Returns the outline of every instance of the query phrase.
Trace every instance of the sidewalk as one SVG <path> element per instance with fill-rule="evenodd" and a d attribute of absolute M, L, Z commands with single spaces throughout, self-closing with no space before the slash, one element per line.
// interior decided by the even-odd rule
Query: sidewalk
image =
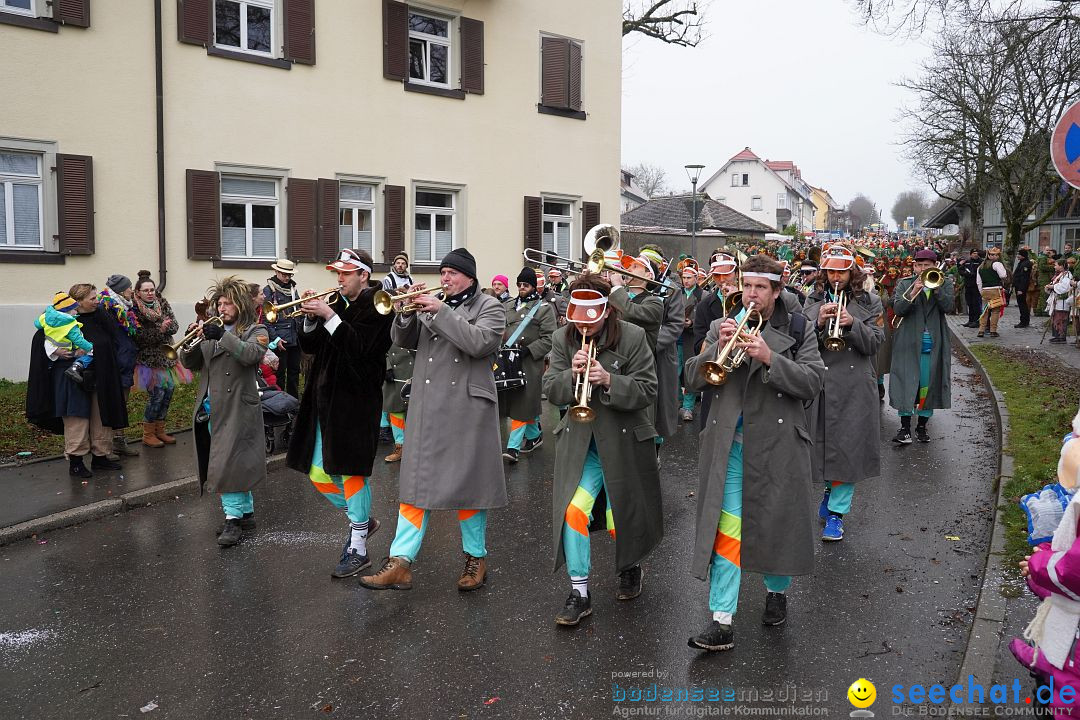
<path fill-rule="evenodd" d="M 1071 333 L 1071 326 L 1068 336 L 1068 342 L 1064 344 L 1049 344 L 1050 333 L 1047 329 L 1044 342 L 1040 343 L 1045 325 L 1049 318 L 1032 315 L 1029 327 L 1019 329 L 1012 327 L 1019 322 L 1019 312 L 1014 302 L 1007 306 L 998 326 L 999 338 L 977 338 L 978 329 L 962 327 L 967 320 L 967 314 L 947 316 L 950 328 L 964 343 L 972 346 L 986 344 L 1037 351 L 1052 357 L 1072 367 L 1080 369 L 1080 349 L 1075 346 L 1075 338 Z"/>

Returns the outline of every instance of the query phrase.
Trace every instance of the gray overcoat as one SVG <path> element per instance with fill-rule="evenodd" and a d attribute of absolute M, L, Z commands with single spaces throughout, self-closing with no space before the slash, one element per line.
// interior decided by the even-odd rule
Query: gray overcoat
<path fill-rule="evenodd" d="M 603 350 L 596 359 L 612 376 L 610 389 L 594 388 L 590 406 L 597 414 L 592 423 L 572 422 L 569 412 L 555 428 L 556 456 L 552 511 L 552 533 L 555 571 L 565 562 L 561 537 L 565 512 L 581 481 L 584 463 L 591 441 L 595 439 L 613 515 L 616 541 L 616 569 L 620 572 L 636 565 L 660 542 L 663 534 L 662 505 L 655 442 L 656 432 L 650 419 L 657 392 L 654 358 L 643 329 L 621 320 L 621 338 L 617 347 Z M 550 402 L 556 405 L 575 405 L 571 359 L 581 346 L 571 325 L 556 330 L 548 369 L 544 376 L 544 389 Z M 606 510 L 594 506 L 593 515 L 603 514 Z M 598 342 L 604 343 L 604 333 Z"/>
<path fill-rule="evenodd" d="M 619 311 L 621 319 L 638 326 L 645 330 L 650 350 L 655 353 L 659 331 L 664 319 L 664 303 L 661 299 L 650 292 L 640 292 L 631 299 L 625 287 L 612 289 L 609 298 L 610 305 Z"/>
<path fill-rule="evenodd" d="M 401 390 L 404 385 L 412 376 L 413 372 L 415 352 L 392 344 L 386 356 L 387 376 L 384 381 L 383 388 L 383 412 L 390 413 L 406 413 L 406 404 L 401 395 Z"/>
<path fill-rule="evenodd" d="M 258 366 L 266 352 L 268 333 L 263 325 L 255 325 L 245 331 L 242 337 L 228 330 L 218 341 L 205 340 L 192 349 L 181 352 L 179 361 L 190 370 L 200 372 L 194 415 L 197 416 L 208 392 L 210 397 L 210 434 L 199 430 L 206 427 L 206 423 L 195 423 L 193 418 L 196 459 L 200 478 L 200 490 L 221 493 L 250 491 L 266 477 L 266 443 L 257 382 Z"/>
<path fill-rule="evenodd" d="M 847 304 L 847 311 L 854 319 L 853 327 L 843 329 L 842 336 L 846 344 L 845 351 L 830 352 L 819 343 L 819 351 L 826 368 L 822 392 L 815 401 L 809 414 L 814 436 L 814 445 L 812 451 L 814 481 L 853 483 L 880 475 L 880 410 L 873 360 L 884 336 L 880 299 L 872 293 L 856 292 Z M 809 301 L 803 312 L 815 328 L 822 305 L 828 300 L 816 298 Z M 819 342 L 825 339 L 825 330 L 818 327 Z"/>
<path fill-rule="evenodd" d="M 496 388 L 492 368 L 505 329 L 505 310 L 497 299 L 477 291 L 471 298 L 455 308 L 445 304 L 436 314 L 416 313 L 397 318 L 390 329 L 393 342 L 416 353 L 399 484 L 400 501 L 424 509 L 487 509 L 505 506 L 507 501 Z"/>
<path fill-rule="evenodd" d="M 891 317 L 889 310 L 892 305 L 892 299 L 890 295 L 886 294 L 885 296 L 879 296 L 883 310 L 882 316 L 883 320 L 884 339 L 879 348 L 875 358 L 874 365 L 876 375 L 880 376 L 890 373 L 894 331 L 891 322 Z"/>
<path fill-rule="evenodd" d="M 517 297 L 504 302 L 507 326 L 504 335 L 504 341 L 509 339 L 534 306 L 539 303 L 540 307 L 516 342 L 525 350 L 522 363 L 527 382 L 524 387 L 499 392 L 500 416 L 524 422 L 532 422 L 542 412 L 542 383 L 545 359 L 551 348 L 553 334 L 556 329 L 556 318 L 553 304 L 539 298 L 516 309 Z"/>
<path fill-rule="evenodd" d="M 678 428 L 678 411 L 680 403 L 680 368 L 678 364 L 678 350 L 676 345 L 685 327 L 685 293 L 680 289 L 670 292 L 663 300 L 664 312 L 655 347 L 655 359 L 658 388 L 655 424 L 658 435 L 665 438 L 674 436 Z"/>
<path fill-rule="evenodd" d="M 816 334 L 808 323 L 799 348 L 789 333 L 790 313 L 778 301 L 762 335 L 773 352 L 771 367 L 754 360 L 733 371 L 724 385 L 707 385 L 700 371 L 701 364 L 716 358 L 719 319 L 712 323 L 700 354 L 685 362 L 685 377 L 692 391 L 705 391 L 712 396 L 709 414 L 699 438 L 699 482 L 696 530 L 691 569 L 695 576 L 706 580 L 722 510 L 728 459 L 739 415 L 743 416 L 743 475 L 741 564 L 744 571 L 782 575 L 803 575 L 812 572 L 815 541 L 811 509 L 811 440 L 805 408 L 821 391 L 825 367 L 819 354 Z"/>
<path fill-rule="evenodd" d="M 915 298 L 915 303 L 908 302 L 903 296 L 915 281 L 914 277 L 899 279 L 893 294 L 893 308 L 896 314 L 905 318 L 900 327 L 894 332 L 889 385 L 889 401 L 892 408 L 899 410 L 911 410 L 917 400 L 919 389 L 919 364 L 923 331 L 929 330 L 933 343 L 930 366 L 930 381 L 924 409 L 941 409 L 951 407 L 951 359 L 950 336 L 945 315 L 953 309 L 955 302 L 952 279 L 946 276 L 944 283 L 932 292 L 929 300 L 922 291 Z"/>

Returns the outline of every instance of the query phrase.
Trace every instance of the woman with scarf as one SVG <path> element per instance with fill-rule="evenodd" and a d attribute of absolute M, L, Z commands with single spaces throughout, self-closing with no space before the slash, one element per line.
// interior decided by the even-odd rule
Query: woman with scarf
<path fill-rule="evenodd" d="M 135 383 L 137 388 L 146 391 L 149 397 L 144 413 L 142 442 L 149 447 L 159 448 L 167 444 L 174 444 L 176 439 L 165 432 L 165 421 L 176 384 L 189 384 L 193 378 L 191 372 L 166 355 L 162 347 L 171 344 L 179 326 L 169 303 L 156 293 L 156 285 L 147 270 L 140 270 L 135 287 L 133 307 L 138 327 L 135 339 L 138 350 L 135 372 Z"/>
<path fill-rule="evenodd" d="M 97 299 L 99 308 L 116 321 L 119 331 L 116 340 L 116 356 L 119 369 L 123 400 L 126 406 L 134 380 L 133 376 L 136 362 L 137 350 L 134 339 L 137 332 L 137 324 L 132 307 L 134 291 L 131 280 L 126 276 L 119 274 L 114 274 L 107 279 L 105 287 L 98 294 Z M 127 445 L 123 427 L 114 427 L 111 460 L 118 459 L 119 456 L 139 456 L 139 451 Z"/>

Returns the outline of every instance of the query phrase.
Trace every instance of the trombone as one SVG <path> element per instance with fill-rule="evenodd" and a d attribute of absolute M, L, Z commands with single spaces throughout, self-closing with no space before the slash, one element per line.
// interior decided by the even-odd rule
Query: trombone
<path fill-rule="evenodd" d="M 827 332 L 823 344 L 826 350 L 833 352 L 842 352 L 846 347 L 846 342 L 842 336 L 842 329 L 840 321 L 840 317 L 847 305 L 847 293 L 841 293 L 839 290 L 839 282 L 834 283 L 834 295 L 837 299 L 836 304 L 836 315 L 828 319 Z"/>
<path fill-rule="evenodd" d="M 197 336 L 203 326 L 210 325 L 214 325 L 223 326 L 223 322 L 220 316 L 214 316 L 202 323 L 178 341 L 172 344 L 161 344 L 160 349 L 167 359 L 172 360 L 177 360 L 180 352 L 189 352 L 195 348 L 201 342 L 203 338 Z"/>
<path fill-rule="evenodd" d="M 940 265 L 925 269 L 918 277 L 926 289 L 935 290 L 943 285 L 946 278 Z M 911 286 L 902 296 L 905 301 L 909 303 L 913 303 L 917 297 L 917 293 L 911 293 L 915 286 L 914 280 Z M 894 330 L 899 328 L 903 321 L 903 316 L 899 315 L 894 315 L 891 325 Z"/>
<path fill-rule="evenodd" d="M 283 318 L 294 318 L 300 316 L 304 311 L 298 307 L 305 301 L 316 298 L 328 298 L 324 301 L 331 304 L 338 299 L 335 295 L 340 296 L 341 287 L 338 286 L 319 293 L 305 296 L 293 301 L 279 305 L 270 304 L 268 308 L 264 311 L 264 316 L 267 322 L 272 323 L 276 322 L 279 316 Z M 288 312 L 282 313 L 283 310 L 288 310 L 291 308 L 297 308 Z"/>
<path fill-rule="evenodd" d="M 393 295 L 385 290 L 380 290 L 375 293 L 374 300 L 375 309 L 382 315 L 387 315 L 395 311 L 394 304 L 405 299 L 416 297 L 425 294 L 439 294 L 441 299 L 446 298 L 446 290 L 442 285 L 432 288 L 423 288 L 404 293 Z M 420 308 L 416 303 L 406 303 L 398 313 L 412 313 Z"/>
<path fill-rule="evenodd" d="M 592 422 L 595 418 L 595 412 L 588 404 L 591 398 L 592 386 L 588 379 L 592 365 L 596 360 L 597 350 L 594 342 L 591 341 L 582 333 L 582 350 L 586 350 L 588 354 L 588 359 L 581 375 L 575 378 L 574 393 L 577 403 L 568 410 L 572 420 L 582 423 Z"/>
<path fill-rule="evenodd" d="M 755 302 L 750 302 L 746 307 L 746 312 L 737 326 L 733 335 L 718 352 L 716 360 L 703 363 L 701 367 L 702 374 L 708 383 L 714 385 L 721 385 L 725 383 L 728 375 L 744 363 L 747 356 L 744 348 L 735 348 L 736 342 L 744 342 L 749 338 L 760 333 L 764 324 L 764 320 L 759 313 L 754 310 Z M 748 331 L 744 332 L 753 315 L 756 319 L 754 326 Z"/>

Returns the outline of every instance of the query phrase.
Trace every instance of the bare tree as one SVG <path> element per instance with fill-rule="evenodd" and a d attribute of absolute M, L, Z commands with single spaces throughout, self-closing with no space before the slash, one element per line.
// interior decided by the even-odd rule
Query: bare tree
<path fill-rule="evenodd" d="M 666 171 L 661 167 L 642 162 L 625 169 L 635 176 L 635 180 L 646 196 L 650 198 L 667 193 Z"/>
<path fill-rule="evenodd" d="M 851 0 L 864 22 L 883 32 L 919 34 L 932 22 L 938 22 L 943 26 L 954 25 L 993 24 L 1019 19 L 1036 23 L 1027 29 L 1032 32 L 1040 32 L 1048 26 L 1080 23 L 1080 0 Z"/>
<path fill-rule="evenodd" d="M 923 192 L 919 190 L 910 190 L 899 193 L 892 208 L 891 216 L 898 226 L 902 228 L 908 217 L 914 217 L 916 223 L 921 225 L 927 218 L 927 204 Z"/>
<path fill-rule="evenodd" d="M 680 46 L 693 47 L 697 46 L 704 36 L 704 4 L 695 0 L 625 0 L 624 7 L 622 35 L 626 36 L 632 33 L 639 33 L 666 43 Z"/>
<path fill-rule="evenodd" d="M 870 224 L 878 222 L 879 216 L 875 203 L 864 194 L 858 193 L 848 204 L 846 210 L 850 220 L 852 232 L 857 232 L 862 228 Z"/>

